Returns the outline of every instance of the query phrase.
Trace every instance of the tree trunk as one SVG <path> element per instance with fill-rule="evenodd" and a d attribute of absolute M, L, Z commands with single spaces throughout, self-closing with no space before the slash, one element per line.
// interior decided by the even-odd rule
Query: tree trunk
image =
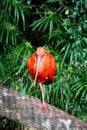
<path fill-rule="evenodd" d="M 39 109 L 35 104 L 36 103 L 41 103 L 39 99 L 20 94 L 15 91 L 14 91 L 11 89 L 3 87 L 0 87 L 0 115 L 5 117 L 10 118 L 14 120 L 16 120 L 22 123 L 34 128 L 34 130 L 87 130 L 87 126 L 86 122 L 81 121 L 81 120 L 66 113 L 55 107 L 48 104 L 47 103 L 48 111 L 49 112 L 47 112 L 43 110 L 40 112 L 38 112 L 38 108 Z"/>

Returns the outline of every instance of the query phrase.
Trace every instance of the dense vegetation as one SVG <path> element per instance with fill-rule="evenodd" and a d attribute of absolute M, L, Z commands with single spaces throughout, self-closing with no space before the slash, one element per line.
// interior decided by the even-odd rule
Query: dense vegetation
<path fill-rule="evenodd" d="M 31 53 L 35 51 L 36 47 L 43 46 L 45 50 L 53 54 L 56 60 L 56 72 L 53 83 L 49 85 L 43 85 L 45 92 L 45 101 L 52 105 L 53 105 L 65 111 L 86 121 L 87 121 L 87 0 L 70 0 L 72 1 L 64 0 L 45 0 L 41 1 L 37 0 L 1 0 L 0 3 L 0 84 L 8 87 L 12 87 L 13 89 L 18 91 L 23 94 L 32 95 L 36 97 L 41 98 L 41 94 L 39 89 L 39 85 L 37 83 L 37 87 L 33 87 L 33 81 L 30 76 L 26 68 L 25 63 L 27 58 Z"/>

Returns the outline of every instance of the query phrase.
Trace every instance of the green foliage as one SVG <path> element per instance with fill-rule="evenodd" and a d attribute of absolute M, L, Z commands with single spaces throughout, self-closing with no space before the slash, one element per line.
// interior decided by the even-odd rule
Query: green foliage
<path fill-rule="evenodd" d="M 61 22 L 55 12 L 54 12 L 49 8 L 46 7 L 46 11 L 47 11 L 45 15 L 39 19 L 35 21 L 31 24 L 31 27 L 33 27 L 33 30 L 37 29 L 38 27 L 38 31 L 44 31 L 42 32 L 48 31 L 49 33 L 49 37 L 51 37 L 53 29 L 58 28 L 58 27 Z M 44 13 L 44 12 L 43 11 L 43 13 Z"/>
<path fill-rule="evenodd" d="M 80 80 L 79 78 L 73 86 L 72 89 L 75 94 L 75 98 L 80 100 L 80 102 L 82 102 L 87 103 L 87 70 L 84 70 L 80 75 Z"/>
<path fill-rule="evenodd" d="M 0 9 L 0 50 L 0 81 L 1 85 L 9 86 L 16 90 L 20 92 L 31 96 L 31 95 L 36 97 L 41 98 L 40 89 L 38 83 L 34 88 L 33 82 L 26 67 L 26 60 L 29 55 L 34 52 L 37 46 L 44 46 L 45 50 L 54 55 L 56 62 L 56 72 L 53 83 L 49 85 L 43 85 L 45 92 L 45 101 L 61 109 L 86 121 L 87 121 L 87 69 L 87 29 L 87 5 L 86 1 L 76 0 L 67 1 L 59 0 L 48 0 L 44 2 L 36 0 L 37 1 L 27 0 L 28 1 L 22 0 L 23 1 L 17 0 L 1 0 Z"/>
<path fill-rule="evenodd" d="M 19 130 L 29 130 L 29 127 L 23 125 L 23 124 L 16 121 L 10 120 L 12 119 L 8 119 L 5 117 L 1 117 L 0 115 L 0 129 L 5 130 L 11 130 L 9 129 L 14 130 L 14 129 Z"/>
<path fill-rule="evenodd" d="M 1 0 L 0 9 L 0 22 L 1 20 L 0 27 L 0 42 L 4 41 L 7 45 L 10 41 L 12 44 L 16 44 L 18 40 L 18 37 L 20 40 L 20 35 L 24 35 L 22 34 L 24 33 L 19 30 L 25 30 L 26 26 L 25 25 L 26 22 L 24 21 L 26 20 L 25 17 L 26 16 L 28 15 L 29 17 L 29 7 L 24 1 L 14 0 L 7 0 L 9 1 L 4 0 L 2 2 Z"/>
<path fill-rule="evenodd" d="M 21 33 L 16 25 L 14 27 L 14 24 L 9 22 L 2 22 L 2 25 L 0 27 L 1 34 L 0 39 L 1 43 L 3 39 L 5 39 L 5 43 L 8 44 L 10 40 L 12 43 L 13 44 L 17 43 L 17 38 L 19 37 L 20 33 Z"/>

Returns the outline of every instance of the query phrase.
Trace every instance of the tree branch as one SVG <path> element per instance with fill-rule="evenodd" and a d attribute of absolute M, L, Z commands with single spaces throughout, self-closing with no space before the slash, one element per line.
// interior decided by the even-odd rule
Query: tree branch
<path fill-rule="evenodd" d="M 29 97 L 25 95 L 19 94 L 18 92 L 14 91 L 11 89 L 3 87 L 0 87 L 0 115 L 3 116 L 10 118 L 14 120 L 16 120 L 22 123 L 32 127 L 36 129 L 34 130 L 87 130 L 87 126 L 86 122 L 84 122 L 66 113 L 55 107 L 48 104 L 47 103 L 48 111 L 49 112 L 45 112 L 43 109 L 39 114 L 38 111 L 38 107 L 34 104 L 37 103 L 41 103 L 39 99 L 33 97 Z"/>

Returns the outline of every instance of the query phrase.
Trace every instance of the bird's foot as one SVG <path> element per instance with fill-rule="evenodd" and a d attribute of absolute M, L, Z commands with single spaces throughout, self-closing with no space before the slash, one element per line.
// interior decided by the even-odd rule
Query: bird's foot
<path fill-rule="evenodd" d="M 40 113 L 42 109 L 43 110 L 47 112 L 48 112 L 48 110 L 47 106 L 45 102 L 43 102 L 40 104 L 33 103 L 40 108 L 38 111 L 38 113 Z"/>

